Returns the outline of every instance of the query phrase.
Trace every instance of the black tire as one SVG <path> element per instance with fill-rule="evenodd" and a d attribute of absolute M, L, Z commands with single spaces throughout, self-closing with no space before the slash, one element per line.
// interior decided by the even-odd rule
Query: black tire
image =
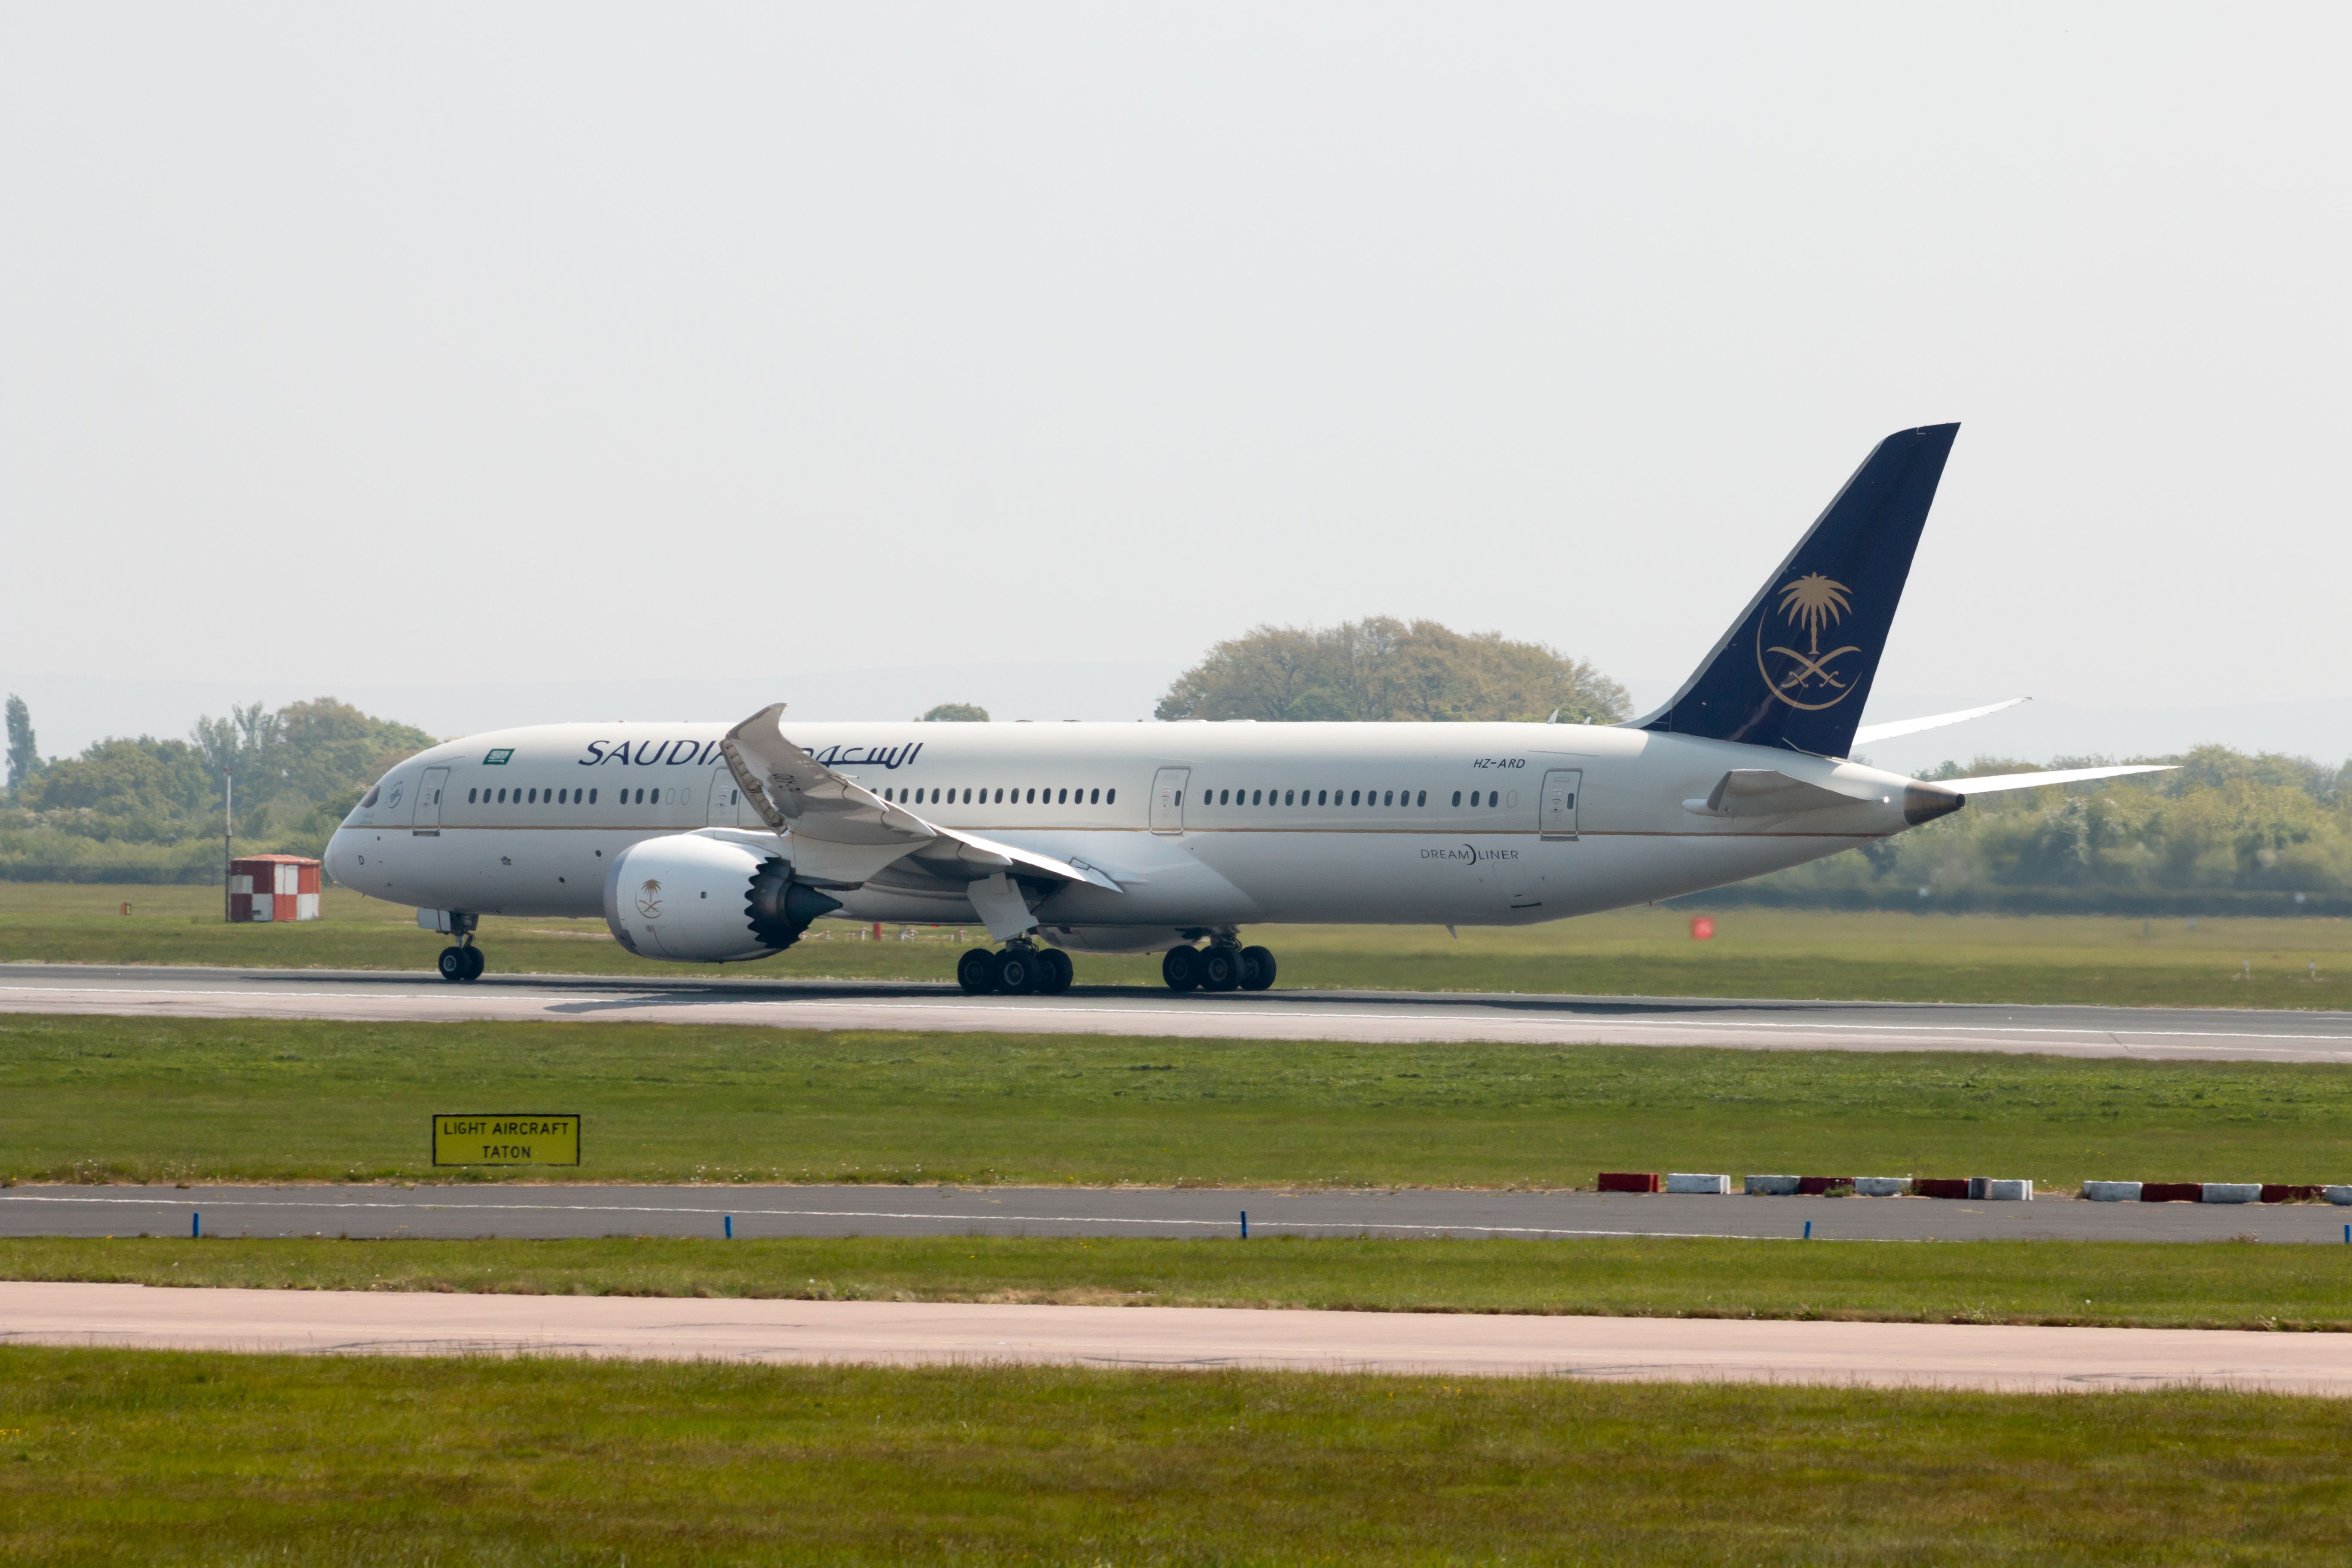
<path fill-rule="evenodd" d="M 1273 985 L 1276 972 L 1276 960 L 1269 950 L 1262 946 L 1249 946 L 1242 949 L 1240 953 L 1243 968 L 1242 988 L 1250 991 L 1265 991 Z"/>
<path fill-rule="evenodd" d="M 465 972 L 462 976 L 463 982 L 469 983 L 478 980 L 487 968 L 486 955 L 478 946 L 467 946 L 462 950 L 465 955 Z"/>
<path fill-rule="evenodd" d="M 1199 955 L 1200 984 L 1203 991 L 1219 993 L 1238 990 L 1243 979 L 1242 964 L 1237 950 L 1220 946 L 1210 948 Z"/>
<path fill-rule="evenodd" d="M 998 990 L 1008 994 L 1027 994 L 1036 992 L 1045 977 L 1045 967 L 1037 952 L 1021 947 L 1009 947 L 995 956 L 996 985 Z"/>
<path fill-rule="evenodd" d="M 1069 955 L 1061 950 L 1047 948 L 1040 951 L 1038 954 L 1045 971 L 1037 991 L 1042 994 L 1059 994 L 1066 992 L 1074 982 L 1075 965 Z"/>
<path fill-rule="evenodd" d="M 1180 945 L 1168 951 L 1163 959 L 1162 971 L 1164 982 L 1171 990 L 1179 994 L 1190 993 L 1201 984 L 1200 951 L 1188 945 Z"/>
<path fill-rule="evenodd" d="M 455 945 L 444 948 L 438 957 L 437 965 L 441 978 L 447 983 L 460 983 L 467 978 L 465 950 Z"/>
<path fill-rule="evenodd" d="M 968 951 L 960 958 L 957 967 L 957 979 L 963 992 L 968 994 L 982 994 L 993 992 L 997 986 L 996 973 L 997 954 L 991 950 L 977 948 Z"/>

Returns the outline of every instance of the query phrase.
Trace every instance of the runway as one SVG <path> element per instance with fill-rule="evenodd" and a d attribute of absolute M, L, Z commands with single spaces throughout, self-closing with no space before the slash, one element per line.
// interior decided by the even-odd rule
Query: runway
<path fill-rule="evenodd" d="M 508 1354 L 793 1363 L 1056 1363 L 1104 1368 L 1262 1368 L 1453 1375 L 1538 1375 L 1612 1381 L 1743 1381 L 2050 1392 L 2201 1386 L 2341 1396 L 2352 1394 L 2352 1335 L 1926 1324 L 875 1302 L 251 1290 L 65 1283 L 0 1283 L 0 1342 L 74 1346 L 315 1354 Z"/>
<path fill-rule="evenodd" d="M 2131 1058 L 2352 1062 L 2352 1013 L 1777 1001 L 1743 999 L 1299 991 L 1176 996 L 1159 989 L 1083 987 L 1059 997 L 965 996 L 950 984 L 694 978 L 492 975 L 461 987 L 419 973 L 39 964 L 0 964 L 0 1012 L 323 1019 L 383 1022 L 499 1020 L 644 1022 L 817 1029 L 962 1031 L 1366 1042 L 1498 1042 L 1878 1051 L 1983 1051 Z"/>
<path fill-rule="evenodd" d="M 1898 1199 L 1643 1195 L 1581 1192 L 1329 1191 L 817 1186 L 352 1186 L 205 1187 L 23 1186 L 0 1191 L 0 1237 L 188 1236 L 198 1220 L 206 1237 L 724 1237 L 730 1217 L 735 1237 L 961 1236 L 1237 1237 L 1244 1212 L 1253 1238 L 1282 1236 L 1553 1239 L 1616 1237 L 1711 1237 L 1798 1241 L 1810 1222 L 1814 1241 L 2042 1240 L 2217 1241 L 2243 1237 L 2268 1242 L 2344 1245 L 2352 1211 L 2322 1205 L 2104 1204 L 2065 1199 L 2005 1203 Z"/>

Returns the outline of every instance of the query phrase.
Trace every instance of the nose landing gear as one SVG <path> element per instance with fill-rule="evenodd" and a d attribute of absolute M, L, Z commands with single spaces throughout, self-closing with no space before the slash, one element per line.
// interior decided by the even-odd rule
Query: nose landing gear
<path fill-rule="evenodd" d="M 956 977 L 966 994 L 998 993 L 1009 994 L 1057 994 L 1067 990 L 1076 977 L 1073 961 L 1063 951 L 1017 939 L 997 952 L 981 947 L 967 951 L 959 961 Z"/>
<path fill-rule="evenodd" d="M 442 979 L 450 983 L 470 983 L 478 979 L 487 968 L 485 955 L 475 943 L 475 931 L 478 917 L 470 913 L 451 912 L 446 927 L 457 935 L 457 943 L 444 949 L 438 956 L 437 970 Z"/>

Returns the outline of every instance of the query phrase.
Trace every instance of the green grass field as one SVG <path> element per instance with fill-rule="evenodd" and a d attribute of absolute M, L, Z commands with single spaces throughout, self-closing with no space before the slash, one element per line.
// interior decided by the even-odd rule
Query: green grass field
<path fill-rule="evenodd" d="M 0 1179 L 432 1179 L 426 1130 L 436 1110 L 575 1110 L 586 1115 L 584 1164 L 557 1179 L 1589 1187 L 1603 1168 L 2016 1175 L 2063 1191 L 2088 1177 L 2328 1182 L 2352 1178 L 2352 1070 L 2326 1064 L 2142 1062 L 2029 1057 L 1474 1045 L 1381 1045 L 992 1035 L 832 1033 L 630 1024 L 359 1024 L 0 1016 Z"/>
<path fill-rule="evenodd" d="M 1738 910 L 1717 915 L 1712 941 L 1692 941 L 1685 913 L 1646 908 L 1516 930 L 1385 927 L 1259 927 L 1249 934 L 1278 952 L 1284 987 L 2318 1008 L 2352 1007 L 2352 925 L 2336 919 L 2153 921 L 2101 918 L 1853 914 Z M 444 940 L 415 928 L 412 911 L 330 889 L 321 921 L 234 928 L 219 921 L 220 894 L 214 889 L 0 883 L 0 960 L 429 970 Z M 724 970 L 737 975 L 949 981 L 955 955 L 982 932 L 921 930 L 909 941 L 854 941 L 857 929 L 830 921 L 779 959 Z M 496 972 L 696 974 L 721 970 L 642 961 L 621 950 L 598 921 L 485 919 L 480 938 Z M 1157 956 L 1079 955 L 1082 984 L 1158 985 Z"/>
<path fill-rule="evenodd" d="M 472 1359 L 446 1361 L 209 1356 L 0 1346 L 0 1556 L 22 1563 L 325 1562 L 350 1564 L 1618 1563 L 2338 1563 L 2352 1555 L 2352 1412 L 2343 1402 L 2193 1392 L 2028 1396 L 1741 1386 L 982 1368 L 895 1370 Z"/>
<path fill-rule="evenodd" d="M 186 1238 L 0 1239 L 0 1279 L 269 1289 L 997 1302 L 2045 1324 L 2352 1331 L 2352 1247 L 2174 1243 L 1975 1242 L 1937 1245 L 1668 1238 L 1512 1240 L 976 1238 L 467 1240 L 191 1239 Z"/>

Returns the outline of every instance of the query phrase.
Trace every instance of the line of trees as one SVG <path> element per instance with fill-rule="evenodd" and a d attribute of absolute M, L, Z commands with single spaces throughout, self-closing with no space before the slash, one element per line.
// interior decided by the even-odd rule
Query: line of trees
<path fill-rule="evenodd" d="M 219 875 L 224 780 L 235 776 L 236 847 L 242 852 L 316 854 L 366 787 L 397 762 L 433 743 L 433 738 L 413 726 L 376 718 L 327 696 L 270 710 L 259 703 L 236 708 L 226 718 L 200 717 L 186 739 L 111 738 L 93 743 L 75 758 L 40 758 L 27 705 L 13 695 L 7 703 L 8 788 L 0 807 L 0 879 L 156 882 L 210 880 Z"/>
<path fill-rule="evenodd" d="M 1897 837 L 1693 900 L 1843 907 L 2158 912 L 2265 912 L 2352 913 L 2352 763 L 2332 768 L 2303 758 L 2208 745 L 2180 754 L 2123 760 L 2176 763 L 2179 771 L 2095 784 L 1974 796 L 1964 810 Z M 2046 763 L 1983 756 L 1965 765 L 1952 761 L 1921 776 L 1966 789 L 1967 777 L 2104 764 L 2115 759 L 2063 756 Z"/>
<path fill-rule="evenodd" d="M 1356 721 L 1542 721 L 1556 715 L 1565 722 L 1615 722 L 1630 713 L 1625 689 L 1590 665 L 1543 644 L 1507 639 L 1497 633 L 1461 634 L 1433 621 L 1376 616 L 1323 628 L 1264 625 L 1213 647 L 1201 662 L 1180 676 L 1155 709 L 1160 720 Z"/>
<path fill-rule="evenodd" d="M 2178 756 L 2129 759 L 2179 763 L 2179 771 L 2097 784 L 1979 796 L 1963 811 L 1890 840 L 1700 898 L 1704 900 L 1864 908 L 2352 912 L 2352 763 L 2332 768 L 2298 757 L 2206 746 Z M 13 695 L 6 703 L 7 791 L 0 800 L 0 880 L 207 881 L 218 874 L 223 779 L 236 777 L 237 847 L 316 855 L 362 791 L 396 763 L 433 742 L 425 732 L 325 697 L 270 710 L 257 703 L 198 721 L 185 740 L 107 739 L 70 759 L 41 758 L 28 710 Z M 1540 645 L 1454 633 L 1434 624 L 1379 620 L 1319 630 L 1264 626 L 1218 646 L 1176 682 L 1160 706 L 1161 718 L 1342 719 L 1571 719 L 1610 722 L 1626 716 L 1624 691 L 1587 665 Z M 1980 759 L 1946 764 L 1922 776 L 1959 784 L 1972 775 L 2103 764 L 2110 758 Z M 929 719 L 974 721 L 985 710 L 944 703 Z"/>

